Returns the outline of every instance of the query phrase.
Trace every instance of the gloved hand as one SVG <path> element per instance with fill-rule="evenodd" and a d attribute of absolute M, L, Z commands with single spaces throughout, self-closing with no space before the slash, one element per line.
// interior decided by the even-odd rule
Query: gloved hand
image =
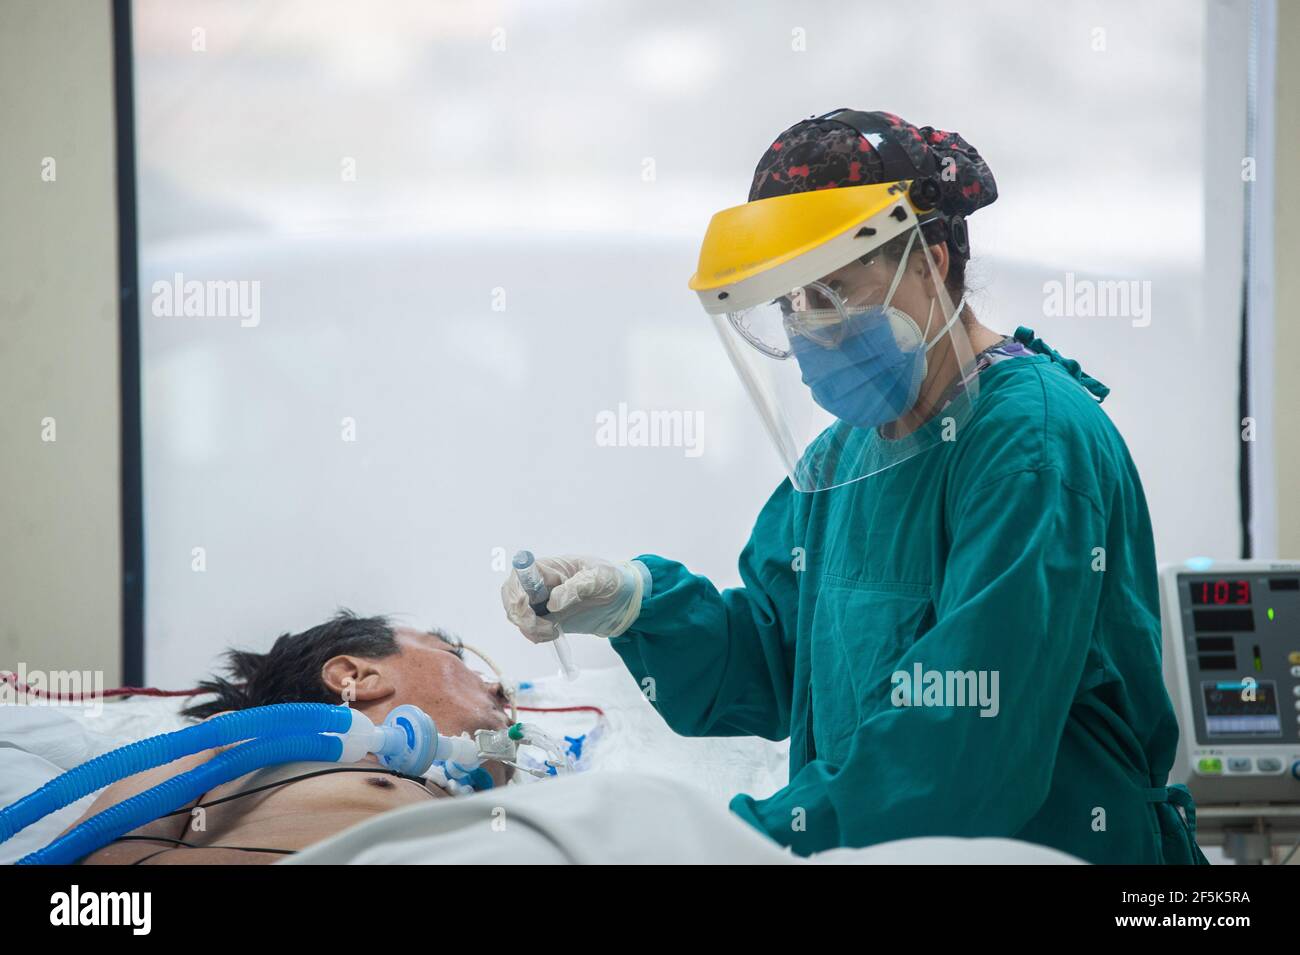
<path fill-rule="evenodd" d="M 527 596 L 515 573 L 511 572 L 501 587 L 502 602 L 508 618 L 527 638 L 536 643 L 553 641 L 563 632 L 584 633 L 605 637 L 619 636 L 634 623 L 640 612 L 642 600 L 651 594 L 652 580 L 648 569 L 641 561 L 612 562 L 595 557 L 563 556 L 537 559 L 535 565 L 551 592 L 547 603 L 548 615 L 540 618 L 530 607 Z"/>

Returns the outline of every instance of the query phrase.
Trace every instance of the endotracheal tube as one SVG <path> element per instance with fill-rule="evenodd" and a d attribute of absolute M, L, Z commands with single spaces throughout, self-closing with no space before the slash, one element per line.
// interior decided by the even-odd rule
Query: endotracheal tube
<path fill-rule="evenodd" d="M 551 594 L 535 564 L 534 554 L 527 550 L 520 550 L 514 557 L 512 563 L 516 576 L 528 598 L 531 609 L 541 618 L 550 614 L 546 604 Z M 574 661 L 571 649 L 563 630 L 556 624 L 559 635 L 551 644 L 555 653 L 563 675 L 569 680 L 577 679 L 579 671 Z"/>

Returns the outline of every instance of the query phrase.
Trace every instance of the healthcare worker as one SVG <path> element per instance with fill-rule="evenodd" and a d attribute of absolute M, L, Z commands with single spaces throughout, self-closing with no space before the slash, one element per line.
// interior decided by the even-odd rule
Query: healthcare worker
<path fill-rule="evenodd" d="M 1119 434 L 1099 406 L 1108 389 L 1022 327 L 1006 338 L 981 325 L 965 301 L 966 217 L 996 199 L 995 179 L 979 153 L 957 134 L 912 126 L 891 113 L 838 110 L 797 124 L 777 136 L 758 164 L 748 201 L 712 217 L 692 281 L 789 472 L 761 512 L 738 564 L 743 587 L 721 590 L 675 561 L 648 554 L 623 563 L 588 557 L 539 558 L 538 565 L 552 593 L 540 617 L 513 576 L 502 587 L 507 616 L 534 642 L 565 631 L 606 636 L 670 727 L 690 736 L 753 735 L 790 741 L 790 783 L 768 799 L 737 795 L 730 806 L 739 817 L 799 854 L 929 835 L 1015 837 L 1101 863 L 1201 863 L 1189 793 L 1167 783 L 1179 730 L 1162 678 L 1156 569 L 1151 524 L 1137 471 Z"/>

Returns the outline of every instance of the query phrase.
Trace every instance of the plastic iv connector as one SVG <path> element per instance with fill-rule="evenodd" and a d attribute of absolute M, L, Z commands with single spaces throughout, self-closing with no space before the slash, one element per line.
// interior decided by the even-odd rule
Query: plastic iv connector
<path fill-rule="evenodd" d="M 518 763 L 518 748 L 525 745 L 540 748 L 546 755 L 546 761 L 556 774 L 567 773 L 571 768 L 565 746 L 551 737 L 534 724 L 516 723 L 503 730 L 478 730 L 475 735 L 475 742 L 481 757 L 499 762 L 522 772 L 544 779 L 552 773 L 527 767 Z"/>
<path fill-rule="evenodd" d="M 527 550 L 520 550 L 514 556 L 512 563 L 516 576 L 528 598 L 531 609 L 540 617 L 545 617 L 550 613 L 547 607 L 550 591 L 536 566 L 533 554 Z M 559 664 L 561 674 L 570 681 L 575 680 L 579 674 L 579 670 L 574 661 L 571 649 L 563 630 L 556 624 L 559 636 L 551 643 Z"/>

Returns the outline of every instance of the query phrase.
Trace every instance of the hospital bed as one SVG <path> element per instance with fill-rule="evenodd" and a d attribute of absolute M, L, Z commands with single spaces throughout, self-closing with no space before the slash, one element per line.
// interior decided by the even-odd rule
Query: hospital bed
<path fill-rule="evenodd" d="M 787 864 L 802 862 L 729 814 L 725 804 L 737 791 L 765 797 L 785 785 L 786 745 L 749 738 L 684 739 L 670 732 L 623 669 L 585 670 L 574 682 L 551 677 L 523 684 L 518 703 L 553 735 L 572 737 L 580 748 L 579 771 L 561 779 L 529 782 L 455 799 L 435 801 L 384 814 L 319 843 L 282 864 L 349 863 L 453 863 L 457 862 L 724 863 Z M 130 741 L 188 726 L 177 700 L 136 698 L 103 703 L 97 708 L 24 704 L 0 706 L 0 805 L 7 805 L 70 768 Z M 837 850 L 817 856 L 816 862 L 893 864 L 956 863 L 1053 864 L 1079 861 L 1054 850 L 1010 839 L 924 838 L 897 841 L 862 850 Z M 93 794 L 39 821 L 0 846 L 0 862 L 8 864 L 46 844 L 80 816 L 94 799 Z M 572 708 L 595 705 L 602 713 Z"/>

